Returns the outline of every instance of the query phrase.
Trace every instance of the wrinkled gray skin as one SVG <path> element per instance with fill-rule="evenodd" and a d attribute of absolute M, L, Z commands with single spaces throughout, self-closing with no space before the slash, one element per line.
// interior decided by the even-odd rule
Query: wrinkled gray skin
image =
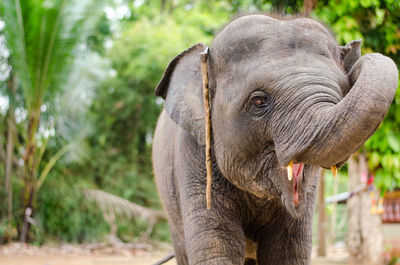
<path fill-rule="evenodd" d="M 360 57 L 360 41 L 354 41 L 341 48 L 327 29 L 317 22 L 304 18 L 289 20 L 280 20 L 261 15 L 239 17 L 220 32 L 210 46 L 208 63 L 211 94 L 213 178 L 212 193 L 212 210 L 206 210 L 206 179 L 204 141 L 204 115 L 202 95 L 202 84 L 199 55 L 206 47 L 203 43 L 196 44 L 176 57 L 169 65 L 156 90 L 156 95 L 165 98 L 165 109 L 160 116 L 154 138 L 153 153 L 154 168 L 158 190 L 168 218 L 178 264 L 309 264 L 312 241 L 311 230 L 319 168 L 340 165 L 371 136 L 385 116 L 397 87 L 398 73 L 396 67 L 390 59 L 379 54 L 370 54 Z M 295 206 L 293 181 L 288 181 L 286 167 L 291 160 L 306 165 L 298 181 L 299 203 Z"/>

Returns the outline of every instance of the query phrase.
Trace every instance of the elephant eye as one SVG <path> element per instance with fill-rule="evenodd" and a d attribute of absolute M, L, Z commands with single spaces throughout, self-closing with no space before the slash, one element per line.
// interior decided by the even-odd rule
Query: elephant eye
<path fill-rule="evenodd" d="M 250 98 L 250 103 L 248 106 L 247 111 L 256 116 L 262 116 L 266 113 L 269 108 L 271 104 L 271 99 L 267 93 L 261 91 L 257 91 L 253 93 L 253 94 Z"/>

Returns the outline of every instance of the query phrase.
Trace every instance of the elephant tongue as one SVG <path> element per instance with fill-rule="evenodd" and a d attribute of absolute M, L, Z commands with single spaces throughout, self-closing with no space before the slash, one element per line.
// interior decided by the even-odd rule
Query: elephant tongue
<path fill-rule="evenodd" d="M 294 192 L 294 196 L 293 200 L 296 207 L 297 206 L 299 201 L 298 187 L 298 183 L 299 179 L 301 176 L 304 164 L 293 164 L 293 178 Z"/>

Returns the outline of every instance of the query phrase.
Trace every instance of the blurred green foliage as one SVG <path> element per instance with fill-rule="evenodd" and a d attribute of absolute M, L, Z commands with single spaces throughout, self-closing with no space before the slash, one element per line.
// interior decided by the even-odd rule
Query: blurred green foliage
<path fill-rule="evenodd" d="M 43 242 L 50 239 L 77 243 L 103 239 L 104 231 L 108 231 L 108 225 L 103 219 L 101 212 L 97 210 L 97 206 L 86 198 L 82 191 L 84 187 L 88 185 L 84 179 L 79 180 L 63 172 L 54 171 L 50 179 L 44 183 L 44 186 L 39 194 L 37 203 L 40 205 L 35 219 L 37 223 L 36 227 L 38 231 L 35 240 L 38 242 Z"/>
<path fill-rule="evenodd" d="M 161 209 L 153 179 L 151 160 L 152 135 L 158 114 L 162 107 L 162 101 L 154 96 L 154 89 L 171 59 L 182 51 L 200 41 L 209 44 L 219 29 L 238 14 L 266 11 L 285 15 L 303 12 L 303 0 L 272 1 L 256 0 L 206 0 L 122 1 L 108 2 L 100 18 L 86 39 L 81 40 L 69 64 L 75 71 L 62 79 L 70 94 L 47 93 L 44 98 L 58 111 L 42 111 L 42 119 L 55 131 L 45 139 L 47 147 L 39 168 L 43 169 L 48 161 L 67 144 L 73 140 L 81 148 L 74 148 L 80 152 L 67 152 L 54 166 L 37 195 L 37 211 L 33 217 L 36 222 L 31 234 L 37 243 L 53 240 L 76 242 L 103 240 L 110 230 L 97 206 L 85 197 L 83 192 L 85 188 L 101 189 L 146 207 Z M 356 39 L 363 39 L 363 52 L 379 52 L 390 56 L 396 63 L 400 64 L 400 2 L 395 0 L 340 0 L 319 0 L 311 16 L 324 22 L 334 31 L 340 44 Z M 395 99 L 383 124 L 365 146 L 368 156 L 370 169 L 376 175 L 376 182 L 381 189 L 389 189 L 400 185 L 400 91 L 398 90 Z M 130 220 L 117 220 L 118 228 L 117 234 L 124 241 L 131 241 L 146 230 L 146 223 L 138 219 Z M 20 221 L 16 218 L 23 213 L 20 196 L 23 188 L 23 180 L 20 167 L 15 166 L 13 173 L 13 228 L 18 227 Z M 6 124 L 7 110 L 0 103 L 0 147 L 5 145 L 7 128 Z M 151 235 L 154 239 L 168 240 L 167 222 L 160 222 Z M 0 211 L 0 238 L 7 234 L 5 213 Z M 0 99 L 9 98 L 6 79 L 0 81 Z M 5 208 L 4 179 L 0 178 L 0 209 Z M 17 121 L 18 133 L 22 130 L 27 118 L 20 115 L 21 120 Z M 0 54 L 0 65 L 6 65 L 9 58 Z M 0 162 L 0 176 L 4 175 L 5 166 Z M 16 156 L 20 153 L 17 143 Z M 0 37 L 3 34 L 0 22 Z M 25 110 L 23 104 L 19 111 Z M 11 237 L 16 238 L 16 231 Z M 20 99 L 18 92 L 16 99 Z"/>

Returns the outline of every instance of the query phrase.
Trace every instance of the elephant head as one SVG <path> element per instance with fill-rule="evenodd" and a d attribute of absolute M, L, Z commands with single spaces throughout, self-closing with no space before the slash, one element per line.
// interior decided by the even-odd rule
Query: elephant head
<path fill-rule="evenodd" d="M 362 56 L 360 50 L 361 41 L 354 41 L 343 47 L 338 45 L 333 36 L 326 28 L 314 20 L 303 18 L 280 20 L 261 15 L 251 15 L 234 20 L 217 35 L 208 50 L 208 63 L 212 128 L 212 147 L 214 162 L 222 175 L 239 188 L 260 197 L 281 197 L 283 204 L 294 218 L 301 217 L 306 206 L 309 187 L 315 184 L 318 167 L 328 168 L 342 165 L 375 131 L 383 119 L 393 98 L 397 86 L 398 72 L 392 60 L 380 54 L 369 54 Z M 156 95 L 165 98 L 165 108 L 171 119 L 195 138 L 200 146 L 204 145 L 204 115 L 202 93 L 202 81 L 200 69 L 200 54 L 207 47 L 200 42 L 178 55 L 169 65 L 156 90 Z M 288 179 L 287 165 L 292 164 L 293 171 Z"/>

